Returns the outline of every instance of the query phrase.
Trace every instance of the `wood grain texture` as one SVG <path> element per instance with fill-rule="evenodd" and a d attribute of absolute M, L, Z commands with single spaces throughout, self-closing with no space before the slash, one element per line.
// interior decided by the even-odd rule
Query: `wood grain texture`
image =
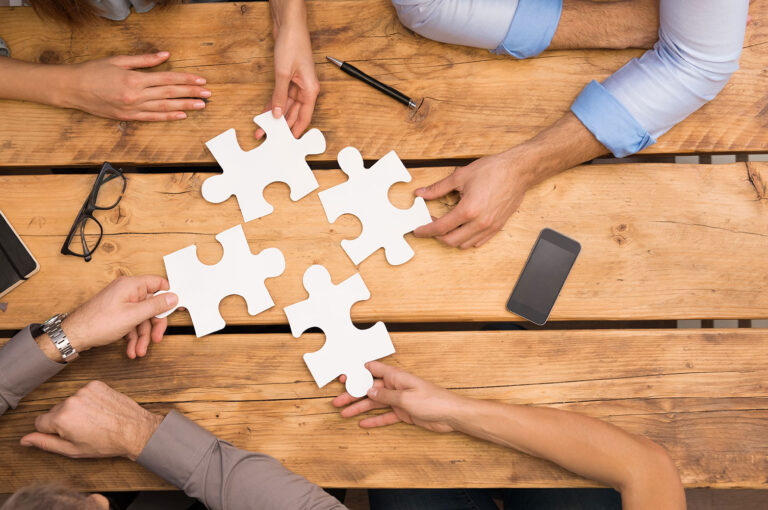
<path fill-rule="evenodd" d="M 0 418 L 0 492 L 9 492 L 30 483 L 45 480 L 66 482 L 82 490 L 152 489 L 166 485 L 136 465 L 124 460 L 72 460 L 18 446 L 19 437 L 32 429 L 34 418 L 93 379 L 100 379 L 155 411 L 179 410 L 216 435 L 246 449 L 266 452 L 319 485 L 345 487 L 477 487 L 584 486 L 593 484 L 546 462 L 459 434 L 439 435 L 401 424 L 368 432 L 357 427 L 355 419 L 343 420 L 329 402 L 342 386 L 336 382 L 318 390 L 300 356 L 321 346 L 322 335 L 307 335 L 298 340 L 286 335 L 219 335 L 200 340 L 175 335 L 152 347 L 148 358 L 132 362 L 125 357 L 122 343 L 83 354 L 82 359 L 25 398 L 17 409 Z M 467 396 L 520 404 L 544 405 L 588 414 L 645 435 L 667 447 L 687 487 L 766 487 L 768 448 L 763 438 L 768 418 L 765 362 L 768 346 L 765 332 L 756 330 L 654 331 L 609 330 L 601 331 L 530 331 L 392 334 L 397 351 L 388 361 Z"/>
<path fill-rule="evenodd" d="M 449 248 L 432 239 L 406 238 L 416 251 L 414 259 L 399 267 L 388 266 L 380 249 L 358 267 L 372 294 L 372 299 L 354 305 L 352 312 L 355 320 L 398 322 L 500 321 L 517 319 L 503 307 L 540 229 L 551 227 L 582 242 L 582 251 L 552 313 L 551 320 L 609 320 L 699 318 L 768 318 L 768 259 L 764 256 L 768 247 L 768 200 L 758 200 L 744 163 L 725 165 L 588 165 L 566 172 L 531 190 L 501 233 L 480 249 L 464 251 Z M 0 202 L 4 212 L 42 265 L 39 273 L 7 295 L 8 310 L 0 315 L 0 329 L 18 328 L 78 305 L 120 274 L 165 274 L 162 256 L 196 242 L 201 262 L 215 265 L 223 252 L 214 235 L 243 221 L 234 198 L 217 206 L 200 198 L 200 186 L 209 173 L 162 174 L 129 174 L 126 196 L 116 209 L 97 215 L 103 224 L 106 236 L 91 262 L 58 253 L 68 230 L 95 177 L 89 175 L 0 176 Z M 289 201 L 286 185 L 276 183 L 265 192 L 277 212 L 243 225 L 253 252 L 276 246 L 286 255 L 287 269 L 282 276 L 266 281 L 277 307 L 254 317 L 248 316 L 243 298 L 225 297 L 220 308 L 228 324 L 285 323 L 283 307 L 306 298 L 301 276 L 312 263 L 326 264 L 337 284 L 356 270 L 340 247 L 341 239 L 357 237 L 361 223 L 349 215 L 330 225 L 315 193 L 297 202 Z M 450 168 L 413 169 L 413 182 L 396 184 L 390 191 L 390 198 L 397 207 L 408 207 L 412 201 L 412 190 L 449 174 Z M 345 180 L 339 170 L 315 171 L 322 190 Z M 432 215 L 443 215 L 450 207 L 447 200 L 430 202 Z M 190 324 L 186 311 L 171 315 L 172 324 Z"/>
<path fill-rule="evenodd" d="M 463 158 L 495 153 L 526 140 L 562 116 L 582 88 L 592 79 L 603 79 L 643 51 L 550 51 L 535 59 L 520 61 L 481 50 L 441 44 L 417 36 L 400 24 L 389 1 L 345 0 L 330 2 L 308 1 L 309 19 L 315 59 L 322 90 L 312 124 L 325 132 L 329 149 L 315 159 L 333 161 L 341 147 L 354 144 L 366 158 L 378 158 L 393 148 L 405 159 Z M 273 81 L 271 23 L 267 4 L 230 4 L 186 5 L 179 8 L 132 16 L 123 23 L 108 22 L 75 33 L 39 20 L 29 8 L 0 8 L 0 32 L 18 59 L 50 63 L 73 63 L 108 55 L 168 50 L 173 56 L 162 68 L 197 73 L 207 77 L 213 96 L 204 112 L 193 112 L 187 120 L 171 124 L 120 122 L 96 118 L 84 113 L 19 102 L 0 101 L 0 166 L 94 165 L 106 160 L 123 163 L 158 164 L 213 162 L 203 143 L 226 129 L 236 127 L 242 146 L 252 147 L 253 115 L 261 111 L 271 94 Z M 740 69 L 717 98 L 660 139 L 645 153 L 768 151 L 766 76 L 764 72 L 768 49 L 768 0 L 758 0 L 751 5 L 752 21 L 748 28 Z M 426 102 L 415 114 L 325 62 L 325 54 L 351 61 L 373 76 Z"/>

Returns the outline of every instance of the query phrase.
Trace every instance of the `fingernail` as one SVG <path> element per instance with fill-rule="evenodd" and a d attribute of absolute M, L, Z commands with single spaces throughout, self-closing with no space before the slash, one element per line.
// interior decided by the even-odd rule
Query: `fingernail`
<path fill-rule="evenodd" d="M 377 396 L 378 390 L 374 387 L 368 390 L 368 396 L 374 398 Z"/>
<path fill-rule="evenodd" d="M 416 195 L 419 196 L 425 191 L 425 188 L 418 188 L 415 192 Z"/>
<path fill-rule="evenodd" d="M 205 107 L 205 103 L 203 101 L 199 101 L 194 103 L 194 108 L 197 109 L 202 109 Z"/>
<path fill-rule="evenodd" d="M 274 118 L 278 118 L 282 116 L 282 108 L 280 107 L 275 107 L 273 110 L 273 116 Z"/>
<path fill-rule="evenodd" d="M 212 94 L 210 90 L 202 90 L 200 94 L 201 97 L 205 97 L 206 98 L 211 97 Z"/>
<path fill-rule="evenodd" d="M 178 303 L 178 296 L 173 293 L 166 293 L 165 295 L 165 299 L 166 305 L 170 308 L 174 306 Z"/>
<path fill-rule="evenodd" d="M 198 78 L 197 77 L 196 82 L 198 85 L 202 85 L 206 83 L 206 79 L 202 78 Z"/>
<path fill-rule="evenodd" d="M 157 55 L 159 57 L 164 58 L 169 56 L 169 52 L 165 51 L 160 51 L 162 52 L 158 52 Z"/>
<path fill-rule="evenodd" d="M 32 444 L 23 438 L 20 441 L 20 445 L 25 447 L 29 447 L 33 445 Z"/>
<path fill-rule="evenodd" d="M 181 120 L 187 118 L 187 114 L 182 112 L 175 115 L 176 119 Z"/>

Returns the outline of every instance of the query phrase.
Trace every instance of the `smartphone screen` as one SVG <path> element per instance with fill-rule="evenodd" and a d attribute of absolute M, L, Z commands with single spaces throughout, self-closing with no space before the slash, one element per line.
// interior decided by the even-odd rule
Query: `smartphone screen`
<path fill-rule="evenodd" d="M 507 310 L 523 317 L 538 325 L 543 325 L 547 320 L 580 250 L 579 243 L 551 229 L 543 229 L 540 234 L 519 277 L 517 282 L 507 303 Z"/>
<path fill-rule="evenodd" d="M 2 213 L 0 211 L 0 297 L 8 292 L 38 270 L 38 264 L 13 228 Z"/>

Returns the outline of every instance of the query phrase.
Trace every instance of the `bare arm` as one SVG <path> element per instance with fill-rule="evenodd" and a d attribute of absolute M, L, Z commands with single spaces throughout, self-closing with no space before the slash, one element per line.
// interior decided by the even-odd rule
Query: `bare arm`
<path fill-rule="evenodd" d="M 565 0 L 558 27 L 548 49 L 606 49 L 651 48 L 658 38 L 659 20 L 659 0 L 620 0 L 606 1 L 584 0 Z"/>
<path fill-rule="evenodd" d="M 659 509 L 685 509 L 685 495 L 674 463 L 664 449 L 652 441 L 596 419 L 576 413 L 541 407 L 510 405 L 485 400 L 464 399 L 455 409 L 451 422 L 456 430 L 553 462 L 577 474 L 612 487 L 621 493 L 623 508 L 628 510 Z"/>
<path fill-rule="evenodd" d="M 595 480 L 612 487 L 621 493 L 624 508 L 631 510 L 658 509 L 685 509 L 685 496 L 676 467 L 664 449 L 646 438 L 625 431 L 608 423 L 576 413 L 534 406 L 512 405 L 463 397 L 421 379 L 407 372 L 379 362 L 371 362 L 366 365 L 377 379 L 367 398 L 357 401 L 345 393 L 332 402 L 337 407 L 349 406 L 342 410 L 342 416 L 349 417 L 374 409 L 392 408 L 390 412 L 365 418 L 359 423 L 364 428 L 377 427 L 402 422 L 413 424 L 437 432 L 458 431 L 551 461 L 579 475 Z"/>
<path fill-rule="evenodd" d="M 203 88 L 206 79 L 193 74 L 170 72 L 140 72 L 135 70 L 160 65 L 170 57 L 166 51 L 154 54 L 131 56 L 118 56 L 69 65 L 54 65 L 31 63 L 7 57 L 0 57 L 0 99 L 22 100 L 64 108 L 74 108 L 102 117 L 123 120 L 155 121 L 180 120 L 187 117 L 185 111 L 202 109 L 206 106 L 202 99 L 212 96 L 210 90 Z"/>

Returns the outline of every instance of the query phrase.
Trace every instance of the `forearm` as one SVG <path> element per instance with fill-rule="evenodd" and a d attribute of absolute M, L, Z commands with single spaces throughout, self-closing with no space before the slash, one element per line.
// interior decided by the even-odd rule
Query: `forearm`
<path fill-rule="evenodd" d="M 554 124 L 547 128 L 531 139 L 502 153 L 501 156 L 507 159 L 516 172 L 522 172 L 522 175 L 514 175 L 510 178 L 521 179 L 525 182 L 525 187 L 529 188 L 549 178 L 573 167 L 609 152 L 572 113 L 569 112 Z"/>
<path fill-rule="evenodd" d="M 215 437 L 178 413 L 172 412 L 165 419 L 152 436 L 137 459 L 139 463 L 183 490 L 186 494 L 199 500 L 213 510 L 228 508 L 254 509 L 341 510 L 346 508 L 319 487 L 285 468 L 275 459 L 267 455 L 245 451 Z"/>
<path fill-rule="evenodd" d="M 601 482 L 621 492 L 625 509 L 665 508 L 685 508 L 685 498 L 676 468 L 663 449 L 651 441 L 599 420 L 576 413 L 541 407 L 502 404 L 497 402 L 469 399 L 456 412 L 454 428 L 469 435 L 490 441 L 555 463 L 581 476 Z"/>
<path fill-rule="evenodd" d="M 0 57 L 0 99 L 23 100 L 56 106 L 65 107 L 62 93 L 66 87 L 65 83 L 69 80 L 68 66 L 58 65 L 36 64 L 13 59 L 9 57 Z"/>
<path fill-rule="evenodd" d="M 273 23 L 273 31 L 276 33 L 281 28 L 285 26 L 302 28 L 306 29 L 306 8 L 304 0 L 269 0 Z"/>
<path fill-rule="evenodd" d="M 659 0 L 625 0 L 607 1 L 581 0 L 565 0 L 558 28 L 548 49 L 579 49 L 602 48 L 606 49 L 651 48 L 658 38 L 659 20 Z"/>

